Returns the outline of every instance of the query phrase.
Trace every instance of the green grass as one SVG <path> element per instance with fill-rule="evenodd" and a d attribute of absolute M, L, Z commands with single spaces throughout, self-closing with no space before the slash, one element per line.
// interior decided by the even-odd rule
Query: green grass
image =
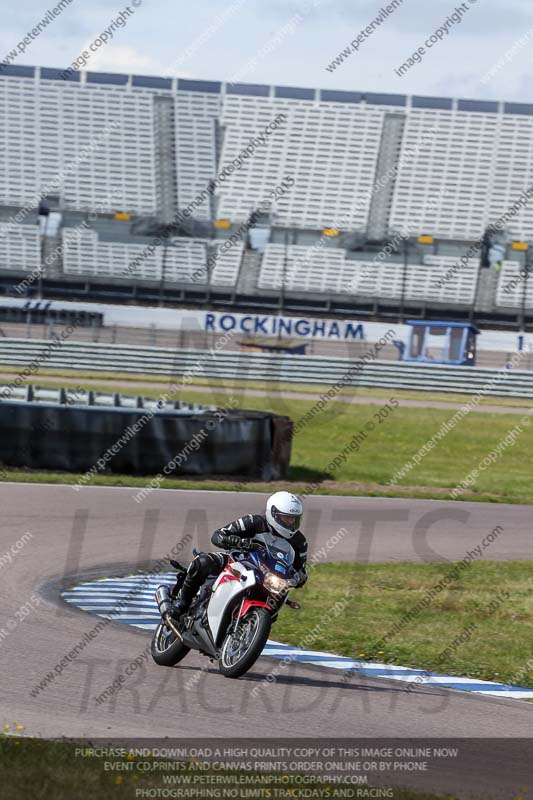
<path fill-rule="evenodd" d="M 137 762 L 153 760 L 148 758 L 83 758 L 74 754 L 77 745 L 26 738 L 0 737 L 0 782 L 3 797 L 8 800 L 101 800 L 135 798 L 137 789 L 173 789 L 164 784 L 160 773 L 155 771 L 145 772 L 137 770 Z M 393 800 L 458 800 L 450 795 L 445 797 L 403 789 L 393 789 Z M 105 771 L 104 761 L 126 764 L 133 768 L 129 771 Z M 222 776 L 253 774 L 231 772 L 227 770 L 207 771 L 201 770 L 201 776 L 213 775 Z M 271 788 L 283 789 L 292 788 L 292 783 L 282 784 L 276 783 Z M 209 785 L 197 783 L 195 788 L 199 791 L 198 797 L 202 797 L 202 786 Z M 184 775 L 181 771 L 163 773 L 167 775 Z M 162 746 L 175 746 L 170 739 Z M 198 771 L 191 769 L 190 773 L 193 777 L 198 775 Z M 326 785 L 318 784 L 314 787 L 324 790 Z M 259 788 L 268 788 L 268 784 L 262 784 Z M 244 785 L 254 789 L 254 784 Z M 290 800 L 291 795 L 287 792 L 286 797 Z M 342 784 L 336 784 L 337 788 L 342 788 Z M 228 789 L 232 784 L 224 784 Z M 181 746 L 187 746 L 185 740 Z M 82 746 L 89 747 L 87 742 Z M 160 762 L 164 759 L 155 759 Z"/>
<path fill-rule="evenodd" d="M 336 654 L 473 678 L 533 687 L 533 669 L 527 666 L 533 654 L 533 591 L 531 577 L 531 562 L 483 562 L 471 564 L 421 611 L 384 644 L 378 644 L 452 568 L 451 564 L 420 564 L 404 563 L 382 564 L 322 564 L 312 568 L 308 584 L 296 594 L 302 610 L 283 609 L 273 631 L 273 639 L 298 646 L 307 632 L 315 630 L 314 641 L 305 643 L 308 648 Z M 336 616 L 330 611 L 348 590 L 351 595 L 345 611 Z M 445 652 L 465 630 L 470 631 L 453 652 Z"/>
<path fill-rule="evenodd" d="M 210 480 L 206 479 L 176 479 L 163 480 L 160 488 L 170 490 L 217 491 L 234 491 L 256 493 L 270 493 L 288 489 L 300 495 L 309 490 L 310 483 L 287 480 L 267 482 Z M 410 487 L 404 490 L 382 488 L 371 485 L 332 485 L 326 481 L 322 486 L 313 490 L 312 494 L 354 497 L 379 497 L 425 499 L 448 499 L 447 495 L 435 490 Z M 0 474 L 0 482 L 13 482 L 37 484 L 70 485 L 77 483 L 83 476 L 78 474 L 59 472 L 9 469 Z M 153 476 L 98 475 L 87 482 L 86 486 L 131 487 L 132 491 L 146 486 Z M 510 504 L 533 504 L 533 497 L 516 497 L 479 493 L 465 495 L 457 500 L 493 503 L 504 502 Z"/>
<path fill-rule="evenodd" d="M 142 373 L 98 372 L 89 372 L 74 370 L 44 369 L 40 368 L 31 381 L 34 385 L 56 387 L 59 383 L 47 381 L 46 377 L 65 378 L 65 385 L 83 385 L 84 379 L 91 379 L 91 388 L 95 388 L 93 381 L 97 381 L 101 391 L 117 391 L 117 384 L 125 384 L 127 393 L 160 395 L 171 382 L 180 381 L 180 378 Z M 192 383 L 183 387 L 182 392 L 188 392 L 195 387 L 212 388 L 215 395 L 229 389 L 242 395 L 248 390 L 265 391 L 268 395 L 273 392 L 309 394 L 311 396 L 320 396 L 328 386 L 310 383 L 297 383 L 267 380 L 260 381 L 219 379 L 215 378 L 205 379 L 195 376 Z M 441 402 L 453 405 L 465 403 L 471 399 L 471 395 L 460 393 L 451 393 L 416 390 L 399 390 L 398 394 L 403 398 L 423 402 Z M 339 396 L 340 399 L 353 397 L 386 398 L 390 397 L 390 391 L 379 387 L 356 386 L 345 388 Z M 508 406 L 512 408 L 533 408 L 533 399 L 490 396 L 482 397 L 480 405 L 489 405 Z M 12 367 L 0 366 L 0 374 L 15 375 L 16 371 Z M 129 383 L 143 385 L 126 388 Z M 154 394 L 154 387 L 159 387 Z M 205 392 L 200 395 L 205 398 Z"/>
<path fill-rule="evenodd" d="M 314 483 L 310 491 L 325 494 L 446 498 L 450 490 L 463 480 L 521 419 L 521 415 L 472 412 L 395 486 L 386 485 L 392 477 L 436 432 L 454 413 L 453 409 L 401 407 L 402 393 L 396 392 L 401 405 L 381 425 L 373 417 L 379 407 L 374 404 L 353 405 L 332 402 L 294 437 L 289 480 L 294 491 L 301 492 Z M 504 449 L 497 463 L 482 471 L 476 483 L 459 499 L 484 501 L 533 504 L 531 475 L 533 444 L 533 424 L 519 437 L 514 446 Z M 289 415 L 295 422 L 314 406 L 315 400 L 249 396 L 233 392 L 239 406 L 247 408 L 266 410 Z M 278 486 L 223 479 L 205 480 L 176 478 L 163 481 L 163 488 L 267 490 Z M 3 479 L 39 482 L 76 482 L 80 476 L 41 471 L 33 473 L 18 469 L 8 469 Z M 330 463 L 369 420 L 377 424 L 362 444 L 358 452 L 354 452 L 336 469 Z M 207 394 L 188 388 L 179 392 L 179 399 L 224 405 L 228 394 L 214 388 Z M 93 484 L 143 486 L 150 478 L 122 476 L 109 473 L 92 479 Z M 158 397 L 168 385 L 164 383 L 136 388 L 135 393 Z M 109 391 L 113 384 L 103 383 L 91 388 Z M 83 379 L 64 383 L 69 386 L 83 385 Z"/>

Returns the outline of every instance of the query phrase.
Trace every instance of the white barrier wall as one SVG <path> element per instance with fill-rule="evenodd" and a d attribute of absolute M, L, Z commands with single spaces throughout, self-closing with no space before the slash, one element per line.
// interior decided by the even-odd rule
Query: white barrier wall
<path fill-rule="evenodd" d="M 222 334 L 232 331 L 245 335 L 288 338 L 293 339 L 331 341 L 360 341 L 375 342 L 393 328 L 399 340 L 406 342 L 409 329 L 408 325 L 372 322 L 358 320 L 322 319 L 312 317 L 282 316 L 150 307 L 62 301 L 31 301 L 15 298 L 1 298 L 0 306 L 56 310 L 85 311 L 103 314 L 105 326 L 117 326 L 141 328 L 155 327 L 169 330 L 198 331 Z M 515 332 L 486 330 L 478 338 L 478 350 L 515 353 L 519 350 L 519 334 Z M 533 336 L 525 335 L 522 349 L 533 349 Z"/>

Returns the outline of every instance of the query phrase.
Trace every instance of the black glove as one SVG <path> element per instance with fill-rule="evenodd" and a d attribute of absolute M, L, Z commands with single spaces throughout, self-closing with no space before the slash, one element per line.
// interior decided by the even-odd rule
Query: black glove
<path fill-rule="evenodd" d="M 249 550 L 254 549 L 255 545 L 252 538 L 242 538 L 236 535 L 229 535 L 227 538 L 228 547 L 234 549 Z"/>
<path fill-rule="evenodd" d="M 295 576 L 295 588 L 300 588 L 304 586 L 308 579 L 308 575 L 307 574 L 304 570 L 300 570 Z"/>
<path fill-rule="evenodd" d="M 247 538 L 245 539 L 241 539 L 240 548 L 243 550 L 252 550 L 256 548 L 257 547 L 257 543 L 255 542 L 253 538 Z"/>
<path fill-rule="evenodd" d="M 241 543 L 242 540 L 240 536 L 235 535 L 229 535 L 226 537 L 226 541 L 228 549 L 234 549 L 239 547 Z"/>

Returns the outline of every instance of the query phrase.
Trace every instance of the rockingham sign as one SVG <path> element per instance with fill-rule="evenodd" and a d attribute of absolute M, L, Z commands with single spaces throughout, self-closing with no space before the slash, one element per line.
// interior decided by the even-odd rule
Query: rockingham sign
<path fill-rule="evenodd" d="M 245 335 L 310 339 L 320 339 L 344 341 L 365 340 L 365 327 L 361 322 L 338 320 L 329 320 L 310 318 L 261 315 L 250 315 L 226 313 L 206 312 L 204 327 L 205 332 L 224 333 L 232 331 Z"/>

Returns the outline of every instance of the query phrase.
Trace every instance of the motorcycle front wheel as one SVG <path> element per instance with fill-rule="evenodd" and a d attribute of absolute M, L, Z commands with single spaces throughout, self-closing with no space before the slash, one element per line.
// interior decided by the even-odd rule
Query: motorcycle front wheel
<path fill-rule="evenodd" d="M 157 628 L 154 634 L 151 645 L 151 654 L 153 659 L 158 665 L 165 666 L 173 666 L 183 659 L 191 650 L 180 640 L 174 634 L 164 623 L 160 623 Z"/>
<path fill-rule="evenodd" d="M 267 609 L 255 607 L 250 610 L 238 623 L 236 627 L 226 637 L 223 644 L 219 665 L 220 672 L 225 676 L 231 678 L 239 677 L 249 670 L 260 656 L 267 641 L 271 627 L 271 614 Z"/>

